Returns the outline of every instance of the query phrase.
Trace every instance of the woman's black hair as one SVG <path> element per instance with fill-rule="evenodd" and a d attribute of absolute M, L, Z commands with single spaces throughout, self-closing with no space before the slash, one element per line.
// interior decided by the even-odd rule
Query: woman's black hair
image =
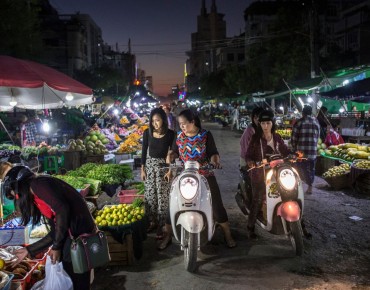
<path fill-rule="evenodd" d="M 161 133 L 163 134 L 167 133 L 168 127 L 168 121 L 167 116 L 165 112 L 162 108 L 155 108 L 151 111 L 149 119 L 149 131 L 151 134 L 152 135 L 154 131 L 154 126 L 153 128 L 152 120 L 154 115 L 159 115 L 163 121 Z"/>
<path fill-rule="evenodd" d="M 195 126 L 200 129 L 201 129 L 201 122 L 199 116 L 190 109 L 185 109 L 179 113 L 178 117 L 181 117 L 179 116 L 186 118 L 188 122 L 192 122 L 194 121 Z"/>
<path fill-rule="evenodd" d="M 31 220 L 33 225 L 38 225 L 41 220 L 42 215 L 40 211 L 35 204 L 33 195 L 30 191 L 30 182 L 36 177 L 32 176 L 21 182 L 18 182 L 16 186 L 15 191 L 18 195 L 18 199 L 15 199 L 15 203 L 16 207 L 20 210 L 22 216 L 21 219 L 21 223 L 26 226 Z"/>
<path fill-rule="evenodd" d="M 254 117 L 258 116 L 256 117 L 258 117 L 260 113 L 264 110 L 262 107 L 256 107 L 252 110 L 251 117 L 252 125 L 256 132 L 258 127 L 254 122 Z"/>

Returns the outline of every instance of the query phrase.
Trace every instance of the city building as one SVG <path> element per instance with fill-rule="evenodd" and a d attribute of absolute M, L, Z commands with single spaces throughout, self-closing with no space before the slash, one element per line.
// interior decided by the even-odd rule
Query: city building
<path fill-rule="evenodd" d="M 193 91 L 198 89 L 201 76 L 208 74 L 217 70 L 217 56 L 216 51 L 226 40 L 226 23 L 224 19 L 224 14 L 218 13 L 215 0 L 212 0 L 211 10 L 208 14 L 205 3 L 205 0 L 202 0 L 202 5 L 200 14 L 197 18 L 197 32 L 191 34 L 191 51 L 187 53 L 189 57 L 189 67 L 188 77 L 191 81 L 187 83 L 187 87 L 188 91 Z"/>

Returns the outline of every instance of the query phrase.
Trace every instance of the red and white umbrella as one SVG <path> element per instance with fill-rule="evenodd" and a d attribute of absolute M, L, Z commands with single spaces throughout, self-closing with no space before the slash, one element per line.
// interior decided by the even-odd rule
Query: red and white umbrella
<path fill-rule="evenodd" d="M 27 109 L 49 109 L 62 107 L 63 105 L 74 106 L 88 104 L 93 102 L 93 94 L 92 89 L 68 76 L 50 67 L 32 61 L 19 59 L 2 55 L 0 58 L 0 110 L 9 110 L 16 103 L 16 107 Z"/>

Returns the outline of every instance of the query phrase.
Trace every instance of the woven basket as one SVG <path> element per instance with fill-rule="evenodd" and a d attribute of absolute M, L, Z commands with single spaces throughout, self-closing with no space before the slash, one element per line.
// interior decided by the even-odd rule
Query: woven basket
<path fill-rule="evenodd" d="M 339 176 L 331 177 L 324 178 L 325 180 L 333 189 L 338 190 L 345 188 L 351 187 L 351 176 L 349 171 L 348 173 Z"/>

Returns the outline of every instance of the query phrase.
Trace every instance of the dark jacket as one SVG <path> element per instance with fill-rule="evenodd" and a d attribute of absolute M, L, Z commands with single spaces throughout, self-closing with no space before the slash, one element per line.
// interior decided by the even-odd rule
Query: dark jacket
<path fill-rule="evenodd" d="M 246 162 L 252 161 L 256 162 L 260 162 L 264 158 L 266 158 L 266 154 L 280 153 L 284 157 L 289 156 L 290 151 L 279 134 L 273 133 L 273 137 L 275 152 L 273 150 L 270 146 L 267 145 L 267 141 L 263 138 L 261 138 L 255 134 L 253 136 L 246 153 Z M 262 178 L 264 178 L 264 172 L 263 168 L 261 169 L 254 169 L 250 171 L 250 175 L 253 182 L 261 182 Z M 261 145 L 262 143 L 263 157 L 262 157 Z"/>
<path fill-rule="evenodd" d="M 81 195 L 73 187 L 61 180 L 48 176 L 40 176 L 32 180 L 30 186 L 33 192 L 44 204 L 48 208 L 41 210 L 42 213 L 46 211 L 52 212 L 53 216 L 46 217 L 49 223 L 51 230 L 47 236 L 35 243 L 27 246 L 27 248 L 31 256 L 35 256 L 37 253 L 41 252 L 51 246 L 55 250 L 62 250 L 63 255 L 69 257 L 69 252 L 68 245 L 70 245 L 69 230 L 75 238 L 81 234 L 93 232 L 96 226 L 85 201 Z M 43 205 L 38 205 L 38 208 L 43 207 Z M 68 244 L 66 248 L 66 241 Z"/>

